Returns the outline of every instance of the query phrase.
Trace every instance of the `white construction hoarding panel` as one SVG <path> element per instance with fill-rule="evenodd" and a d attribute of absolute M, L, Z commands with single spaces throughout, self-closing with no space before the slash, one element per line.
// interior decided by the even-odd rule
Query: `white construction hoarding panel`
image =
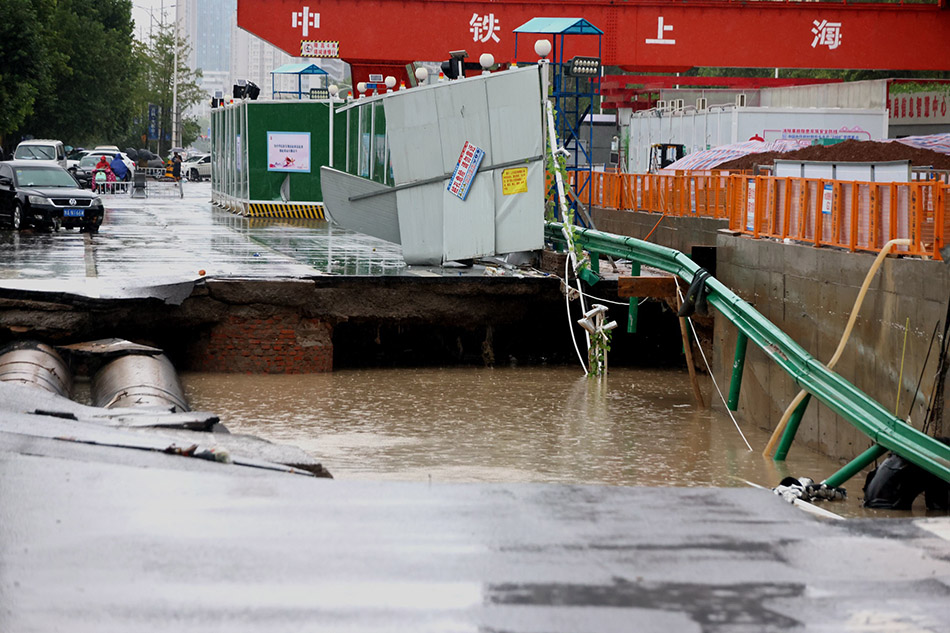
<path fill-rule="evenodd" d="M 472 180 L 466 199 L 462 200 L 443 187 L 443 257 L 445 261 L 482 257 L 495 253 L 494 195 L 491 173 L 477 172 Z"/>
<path fill-rule="evenodd" d="M 534 82 L 524 80 L 524 73 L 531 73 L 534 77 L 538 77 L 537 67 L 520 69 L 486 84 L 488 101 L 491 105 L 491 136 L 494 160 L 490 164 L 500 164 L 530 156 L 541 156 L 544 152 L 544 136 L 537 131 L 543 128 L 543 118 L 539 86 L 539 78 Z"/>
<path fill-rule="evenodd" d="M 485 153 L 483 160 L 486 166 L 494 163 L 489 122 L 489 110 L 484 81 L 472 80 L 449 81 L 449 88 L 435 91 L 442 151 L 442 173 L 452 173 L 457 163 L 459 155 L 466 141 L 482 149 Z"/>
<path fill-rule="evenodd" d="M 398 98 L 391 98 L 384 101 L 385 114 L 390 142 L 390 157 L 395 185 L 437 176 L 444 173 L 443 166 L 442 148 L 439 131 L 439 120 L 434 90 L 407 90 L 401 92 Z"/>
<path fill-rule="evenodd" d="M 447 194 L 443 181 L 397 191 L 398 221 L 404 260 L 410 265 L 440 265 L 443 261 L 443 194 Z"/>
<path fill-rule="evenodd" d="M 897 161 L 865 162 L 806 161 L 784 160 L 776 160 L 774 164 L 774 176 L 781 178 L 789 177 L 864 182 L 909 182 L 911 178 L 911 165 L 909 160 Z"/>
<path fill-rule="evenodd" d="M 328 214 L 336 223 L 345 228 L 398 244 L 401 240 L 398 223 L 396 194 L 390 191 L 389 186 L 343 172 L 326 166 L 321 166 L 321 181 L 326 209 Z M 369 193 L 381 194 L 354 201 L 349 198 Z"/>
<path fill-rule="evenodd" d="M 543 216 L 544 200 L 544 181 L 545 171 L 543 161 L 535 161 L 522 167 L 493 170 L 495 205 L 495 250 L 499 253 L 506 253 L 541 249 L 543 245 L 544 220 Z"/>
<path fill-rule="evenodd" d="M 398 215 L 398 231 L 407 264 L 432 264 L 515 251 L 539 249 L 543 246 L 544 179 L 544 133 L 541 104 L 540 70 L 536 67 L 528 67 L 373 97 L 384 104 Z M 465 201 L 449 192 L 447 186 L 466 142 L 484 150 L 481 164 L 471 180 L 471 186 Z M 524 191 L 503 193 L 502 170 L 513 165 L 527 167 L 523 180 Z M 349 108 L 363 108 L 371 104 L 354 103 Z M 347 209 L 340 208 L 335 214 L 343 216 Z"/>
<path fill-rule="evenodd" d="M 802 164 L 801 177 L 811 179 L 832 179 L 833 177 L 831 173 L 830 165 L 824 165 L 820 163 L 812 162 L 806 162 Z"/>
<path fill-rule="evenodd" d="M 796 140 L 840 139 L 845 140 L 879 140 L 887 137 L 888 120 L 886 110 L 831 108 L 739 108 L 734 111 L 736 124 L 733 142 L 752 140 L 772 141 L 781 139 Z"/>
<path fill-rule="evenodd" d="M 539 77 L 537 67 L 529 67 L 487 84 L 488 101 L 491 105 L 491 130 L 495 164 L 501 165 L 529 157 L 542 157 L 544 153 L 544 135 L 537 132 L 544 129 Z M 529 163 L 493 170 L 495 241 L 495 252 L 502 253 L 541 249 L 543 245 L 544 181 L 544 164 L 542 159 Z M 534 81 L 525 81 L 523 73 L 530 73 Z"/>
<path fill-rule="evenodd" d="M 630 114 L 628 128 L 623 132 L 627 142 L 627 164 L 629 173 L 646 173 L 650 168 L 649 162 L 650 148 L 655 143 L 685 144 L 687 153 L 750 140 L 772 141 L 782 139 L 810 140 L 823 138 L 877 140 L 887 138 L 888 132 L 887 112 L 882 109 L 810 108 L 781 108 L 718 106 L 701 112 L 685 111 L 674 112 L 651 110 Z"/>

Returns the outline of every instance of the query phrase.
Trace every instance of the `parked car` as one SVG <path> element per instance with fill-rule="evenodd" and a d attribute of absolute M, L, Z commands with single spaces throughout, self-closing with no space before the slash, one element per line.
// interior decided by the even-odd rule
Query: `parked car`
<path fill-rule="evenodd" d="M 49 162 L 57 164 L 61 167 L 66 168 L 66 154 L 64 145 L 60 140 L 44 139 L 33 139 L 20 142 L 14 153 L 13 160 L 28 160 Z"/>
<path fill-rule="evenodd" d="M 192 181 L 200 181 L 204 179 L 210 179 L 212 166 L 210 155 L 202 155 L 198 154 L 190 157 L 182 163 L 182 174 Z"/>
<path fill-rule="evenodd" d="M 77 168 L 72 173 L 82 188 L 91 189 L 91 185 L 93 176 L 93 172 L 97 163 L 98 163 L 102 155 L 94 155 L 88 154 L 79 161 Z"/>
<path fill-rule="evenodd" d="M 56 231 L 61 227 L 71 228 L 78 227 L 82 231 L 97 233 L 105 215 L 102 200 L 91 192 L 80 188 L 77 181 L 63 168 L 57 165 L 30 160 L 0 162 L 0 214 L 15 231 L 30 226 Z"/>
<path fill-rule="evenodd" d="M 66 169 L 72 173 L 75 172 L 82 157 L 89 153 L 90 150 L 88 150 L 81 148 L 76 148 L 66 154 Z"/>

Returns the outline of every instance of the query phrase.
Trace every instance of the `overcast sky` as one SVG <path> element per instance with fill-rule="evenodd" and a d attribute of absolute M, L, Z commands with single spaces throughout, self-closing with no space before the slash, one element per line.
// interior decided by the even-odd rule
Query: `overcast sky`
<path fill-rule="evenodd" d="M 135 24 L 134 31 L 134 35 L 138 40 L 147 39 L 148 34 L 152 19 L 158 24 L 161 20 L 163 6 L 165 13 L 165 19 L 169 24 L 174 18 L 174 14 L 175 0 L 133 0 L 132 18 Z"/>

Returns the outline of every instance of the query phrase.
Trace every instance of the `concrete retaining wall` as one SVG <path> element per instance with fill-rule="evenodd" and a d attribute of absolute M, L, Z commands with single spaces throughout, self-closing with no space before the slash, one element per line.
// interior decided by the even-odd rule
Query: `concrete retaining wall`
<path fill-rule="evenodd" d="M 592 217 L 598 230 L 643 239 L 656 227 L 650 239 L 651 242 L 674 248 L 691 255 L 694 246 L 716 246 L 717 230 L 728 228 L 728 221 L 708 218 L 663 216 L 659 214 L 596 208 L 592 208 Z"/>
<path fill-rule="evenodd" d="M 690 253 L 698 246 L 716 245 L 716 276 L 822 362 L 830 361 L 847 323 L 853 304 L 875 255 L 729 235 L 717 232 L 728 224 L 717 219 L 665 217 L 649 241 Z M 838 373 L 893 412 L 899 399 L 899 417 L 906 418 L 909 409 L 914 427 L 921 428 L 931 395 L 938 362 L 939 341 L 950 295 L 950 267 L 942 262 L 890 257 L 883 263 L 867 294 L 848 345 L 835 368 Z M 739 407 L 740 421 L 773 430 L 798 390 L 792 379 L 757 347 L 749 345 Z M 849 459 L 866 449 L 871 441 L 824 406 L 812 400 L 795 440 L 834 457 Z M 657 214 L 594 208 L 593 219 L 600 230 L 642 238 L 657 224 Z M 724 319 L 716 317 L 713 338 L 714 371 L 724 393 L 729 388 L 737 329 Z M 936 324 L 941 328 L 926 365 L 922 368 Z M 923 370 L 923 380 L 915 398 L 915 391 Z M 950 431 L 950 423 L 943 425 L 943 433 Z"/>
<path fill-rule="evenodd" d="M 893 412 L 899 399 L 899 417 L 906 418 L 909 408 L 914 426 L 920 429 L 931 394 L 938 360 L 939 335 L 924 371 L 920 392 L 913 397 L 935 325 L 942 329 L 950 291 L 950 269 L 942 262 L 888 257 L 876 275 L 865 298 L 848 345 L 834 370 Z M 717 277 L 822 362 L 830 361 L 846 326 L 852 307 L 875 255 L 722 235 L 718 236 Z M 739 407 L 742 416 L 764 428 L 773 429 L 799 388 L 761 350 L 749 345 Z M 829 455 L 850 459 L 868 447 L 870 440 L 813 399 L 796 438 Z M 717 378 L 726 386 L 730 378 L 737 330 L 722 318 L 716 320 L 714 341 Z"/>

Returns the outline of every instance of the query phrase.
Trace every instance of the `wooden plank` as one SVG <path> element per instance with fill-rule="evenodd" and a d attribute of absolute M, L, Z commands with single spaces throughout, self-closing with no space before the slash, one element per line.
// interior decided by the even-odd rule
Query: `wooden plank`
<path fill-rule="evenodd" d="M 664 276 L 618 276 L 618 297 L 632 297 L 662 299 L 672 299 L 676 294 L 676 287 L 674 277 L 668 275 Z"/>

